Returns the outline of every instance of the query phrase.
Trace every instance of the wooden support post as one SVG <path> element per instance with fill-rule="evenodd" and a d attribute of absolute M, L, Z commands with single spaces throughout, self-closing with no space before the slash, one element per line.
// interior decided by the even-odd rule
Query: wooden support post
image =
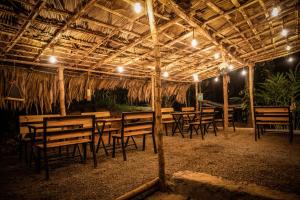
<path fill-rule="evenodd" d="M 58 70 L 58 74 L 59 88 L 59 92 L 60 108 L 60 112 L 62 116 L 65 116 L 66 115 L 65 100 L 65 96 L 64 79 L 64 69 L 63 67 L 59 67 Z"/>
<path fill-rule="evenodd" d="M 151 99 L 152 111 L 155 111 L 155 76 L 153 73 L 151 76 Z"/>
<path fill-rule="evenodd" d="M 195 85 L 195 102 L 196 100 L 195 105 L 195 110 L 198 111 L 199 111 L 199 93 L 198 88 L 199 82 L 196 82 Z"/>
<path fill-rule="evenodd" d="M 253 83 L 254 77 L 254 65 L 252 64 L 247 68 L 249 68 L 248 77 L 248 87 L 249 91 L 250 105 L 251 120 L 253 129 L 254 132 L 255 130 L 254 113 L 254 100 L 253 93 L 254 87 Z"/>
<path fill-rule="evenodd" d="M 223 109 L 224 115 L 224 130 L 225 132 L 228 128 L 228 84 L 229 78 L 227 73 L 225 73 L 223 77 L 223 97 L 224 105 Z"/>
<path fill-rule="evenodd" d="M 160 51 L 157 30 L 154 16 L 153 5 L 153 0 L 146 0 L 147 11 L 150 29 L 151 30 L 151 34 L 154 45 L 155 68 L 155 97 L 154 95 L 155 103 L 155 134 L 158 138 L 158 154 L 159 174 L 160 191 L 165 191 L 166 189 L 165 166 L 164 152 L 163 145 L 163 135 L 162 130 L 161 103 L 161 78 L 160 57 Z"/>

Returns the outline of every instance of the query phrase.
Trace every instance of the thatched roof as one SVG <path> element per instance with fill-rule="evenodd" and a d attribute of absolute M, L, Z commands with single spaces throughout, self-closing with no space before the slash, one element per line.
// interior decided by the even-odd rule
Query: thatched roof
<path fill-rule="evenodd" d="M 58 65 L 64 66 L 67 72 L 79 74 L 90 71 L 92 74 L 117 75 L 116 66 L 125 66 L 123 77 L 128 76 L 138 78 L 150 77 L 153 71 L 154 62 L 153 47 L 145 8 L 141 14 L 135 14 L 132 6 L 134 2 L 145 2 L 138 0 L 75 0 L 71 1 L 63 0 L 6 0 L 0 2 L 0 34 L 1 56 L 2 65 L 12 65 L 13 61 L 19 66 L 26 67 L 48 72 Z M 170 75 L 169 79 L 180 81 L 192 81 L 192 73 L 199 73 L 203 80 L 218 74 L 218 65 L 225 60 L 238 68 L 258 62 L 271 59 L 299 51 L 299 4 L 297 0 L 254 0 L 250 1 L 238 0 L 219 0 L 215 1 L 205 0 L 182 1 L 166 0 L 155 1 L 155 13 L 159 34 L 162 71 L 167 70 Z M 55 66 L 48 63 L 48 56 L 55 54 L 60 62 Z M 281 10 L 278 17 L 273 17 L 269 14 L 274 6 L 279 6 Z M 191 48 L 191 41 L 194 36 L 199 43 L 196 48 Z M 217 52 L 223 53 L 223 58 L 215 60 L 213 55 Z M 284 37 L 280 34 L 283 28 L 288 29 L 288 36 Z M 292 50 L 286 51 L 287 44 L 291 46 Z"/>

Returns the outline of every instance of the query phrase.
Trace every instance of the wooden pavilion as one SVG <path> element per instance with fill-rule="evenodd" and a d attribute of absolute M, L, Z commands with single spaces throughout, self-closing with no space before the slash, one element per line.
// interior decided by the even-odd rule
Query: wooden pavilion
<path fill-rule="evenodd" d="M 112 89 L 118 87 L 127 88 L 131 99 L 151 101 L 156 113 L 156 132 L 158 136 L 158 147 L 160 167 L 159 175 L 163 189 L 165 180 L 161 120 L 161 95 L 175 95 L 178 102 L 184 102 L 187 89 L 196 82 L 195 87 L 198 95 L 199 81 L 221 75 L 223 76 L 225 129 L 228 123 L 228 73 L 239 68 L 248 68 L 250 97 L 253 110 L 253 66 L 257 63 L 294 53 L 300 51 L 299 28 L 299 2 L 295 0 L 220 0 L 216 1 L 206 0 L 157 0 L 115 0 L 111 1 L 101 0 L 81 0 L 77 1 L 55 0 L 6 0 L 0 2 L 0 61 L 1 67 L 0 108 L 10 107 L 14 109 L 37 107 L 42 111 L 50 112 L 53 104 L 60 104 L 61 115 L 66 115 L 66 106 L 74 99 L 81 100 L 85 98 L 87 90 L 94 91 L 101 88 Z M 8 89 L 8 82 L 13 80 L 18 85 L 25 100 L 24 102 L 8 101 L 4 98 Z"/>

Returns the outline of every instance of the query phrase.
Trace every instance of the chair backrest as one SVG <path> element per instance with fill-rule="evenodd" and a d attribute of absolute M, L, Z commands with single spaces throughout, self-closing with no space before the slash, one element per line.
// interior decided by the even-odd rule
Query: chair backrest
<path fill-rule="evenodd" d="M 267 123 L 267 122 L 276 124 L 277 123 L 287 123 L 285 124 L 291 123 L 292 120 L 290 111 L 290 107 L 266 107 L 256 106 L 255 108 L 254 106 L 255 123 L 259 122 L 264 123 L 264 122 Z"/>
<path fill-rule="evenodd" d="M 51 114 L 47 115 L 20 115 L 19 118 L 19 134 L 23 137 L 27 135 L 29 133 L 28 124 L 43 124 L 43 118 L 48 117 L 56 117 L 61 116 L 58 114 Z"/>
<path fill-rule="evenodd" d="M 213 107 L 202 107 L 201 110 L 200 121 L 203 122 L 213 122 L 215 115 L 215 108 Z"/>
<path fill-rule="evenodd" d="M 109 111 L 102 111 L 100 112 L 85 112 L 80 114 L 83 115 L 93 115 L 97 118 L 109 118 L 111 115 Z"/>
<path fill-rule="evenodd" d="M 75 142 L 79 140 L 84 140 L 85 142 L 89 142 L 94 140 L 94 134 L 95 115 L 78 115 L 76 116 L 62 116 L 58 117 L 44 118 L 43 123 L 43 142 L 45 148 L 52 143 L 61 144 L 68 144 L 71 142 Z M 52 126 L 61 126 L 61 129 L 53 131 Z"/>
<path fill-rule="evenodd" d="M 148 112 L 126 112 L 122 113 L 122 125 L 121 134 L 123 135 L 127 133 L 134 133 L 147 132 L 149 131 L 154 132 L 154 128 L 155 118 L 154 112 L 150 111 Z"/>
<path fill-rule="evenodd" d="M 173 118 L 172 114 L 170 114 L 174 112 L 174 108 L 170 107 L 168 108 L 161 108 L 162 115 L 162 119 L 163 121 L 172 120 Z"/>
<path fill-rule="evenodd" d="M 183 112 L 195 111 L 195 108 L 193 107 L 182 107 L 181 110 Z"/>

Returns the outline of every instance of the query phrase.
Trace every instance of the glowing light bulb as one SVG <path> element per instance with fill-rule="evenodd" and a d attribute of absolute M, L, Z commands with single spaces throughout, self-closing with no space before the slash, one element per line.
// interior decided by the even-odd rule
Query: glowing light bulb
<path fill-rule="evenodd" d="M 283 29 L 281 33 L 282 36 L 285 37 L 288 35 L 288 30 L 287 29 Z"/>
<path fill-rule="evenodd" d="M 219 81 L 219 77 L 215 77 L 214 81 L 217 82 Z"/>
<path fill-rule="evenodd" d="M 271 15 L 274 17 L 278 16 L 280 11 L 280 7 L 274 7 L 271 12 Z"/>
<path fill-rule="evenodd" d="M 57 63 L 57 59 L 56 56 L 50 56 L 49 59 L 48 59 L 50 63 L 55 64 Z"/>
<path fill-rule="evenodd" d="M 193 80 L 196 82 L 199 81 L 198 73 L 197 75 L 196 73 L 191 76 L 193 76 Z"/>
<path fill-rule="evenodd" d="M 220 57 L 220 53 L 215 53 L 214 56 L 215 59 L 219 59 Z"/>
<path fill-rule="evenodd" d="M 123 73 L 124 71 L 124 67 L 123 66 L 119 66 L 118 65 L 117 70 L 119 73 Z"/>
<path fill-rule="evenodd" d="M 196 47 L 198 45 L 198 41 L 195 39 L 193 39 L 191 43 L 192 47 Z"/>
<path fill-rule="evenodd" d="M 293 57 L 289 57 L 287 61 L 291 63 L 292 62 L 294 61 Z"/>
<path fill-rule="evenodd" d="M 287 51 L 291 50 L 291 46 L 287 45 L 286 48 Z"/>
<path fill-rule="evenodd" d="M 137 3 L 134 4 L 134 11 L 137 13 L 141 13 L 142 11 L 142 5 L 141 4 L 137 2 Z"/>
<path fill-rule="evenodd" d="M 169 74 L 166 70 L 163 74 L 164 79 L 165 78 L 168 78 L 169 76 Z"/>
<path fill-rule="evenodd" d="M 234 66 L 230 64 L 228 67 L 228 68 L 230 71 L 233 70 Z"/>
<path fill-rule="evenodd" d="M 244 76 L 248 73 L 247 72 L 244 68 L 241 72 L 241 75 Z"/>

